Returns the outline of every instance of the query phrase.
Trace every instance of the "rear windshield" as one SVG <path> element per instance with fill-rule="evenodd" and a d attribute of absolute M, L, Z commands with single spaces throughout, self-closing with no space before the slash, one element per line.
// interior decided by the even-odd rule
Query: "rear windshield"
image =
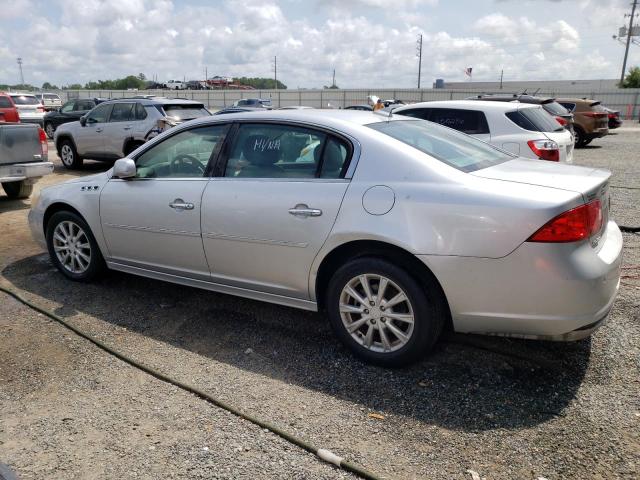
<path fill-rule="evenodd" d="M 452 129 L 423 120 L 404 120 L 402 121 L 380 122 L 367 125 L 367 126 L 413 147 L 420 151 L 425 153 L 446 164 L 464 172 L 470 172 L 496 165 L 515 158 L 511 155 L 472 137 L 458 132 Z"/>
<path fill-rule="evenodd" d="M 12 95 L 11 97 L 16 105 L 36 105 L 40 104 L 40 102 L 35 96 L 29 95 L 18 95 L 14 96 Z"/>
<path fill-rule="evenodd" d="M 201 117 L 211 115 L 205 108 L 204 105 L 190 104 L 186 105 L 174 104 L 168 104 L 162 106 L 167 117 L 168 116 L 183 121 Z"/>
<path fill-rule="evenodd" d="M 569 115 L 570 112 L 564 107 L 557 102 L 553 101 L 542 104 L 545 110 L 553 115 L 561 116 L 565 115 Z"/>
<path fill-rule="evenodd" d="M 48 100 L 60 100 L 59 96 L 55 94 L 44 94 L 44 98 Z"/>
<path fill-rule="evenodd" d="M 549 132 L 562 131 L 565 127 L 560 126 L 557 121 L 541 108 L 524 108 L 504 114 L 514 123 L 525 130 L 540 132 Z"/>

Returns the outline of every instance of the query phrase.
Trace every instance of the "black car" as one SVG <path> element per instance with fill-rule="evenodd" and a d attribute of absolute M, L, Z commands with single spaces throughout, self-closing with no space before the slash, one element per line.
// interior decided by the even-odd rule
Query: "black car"
<path fill-rule="evenodd" d="M 365 104 L 360 104 L 362 105 L 353 105 L 344 107 L 344 109 L 349 110 L 371 111 L 373 111 L 373 107 L 369 105 Z"/>
<path fill-rule="evenodd" d="M 45 114 L 43 123 L 45 131 L 49 139 L 53 139 L 56 128 L 62 124 L 79 120 L 81 116 L 82 116 L 91 110 L 100 103 L 106 100 L 100 98 L 88 99 L 72 99 L 63 104 L 59 110 L 51 111 Z"/>
<path fill-rule="evenodd" d="M 607 112 L 608 116 L 608 125 L 609 129 L 614 129 L 619 128 L 622 124 L 623 123 L 621 119 L 620 118 L 620 111 L 613 110 L 608 108 L 604 107 L 604 110 Z"/>
<path fill-rule="evenodd" d="M 542 97 L 526 94 L 483 94 L 470 97 L 466 100 L 500 101 L 507 102 L 517 101 L 523 103 L 541 105 L 544 110 L 555 118 L 557 122 L 568 130 L 573 134 L 574 130 L 574 123 L 573 114 L 570 112 L 553 98 L 547 97 Z"/>

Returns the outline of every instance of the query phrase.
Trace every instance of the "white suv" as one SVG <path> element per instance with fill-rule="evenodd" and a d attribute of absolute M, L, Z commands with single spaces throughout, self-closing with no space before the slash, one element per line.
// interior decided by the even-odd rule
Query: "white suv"
<path fill-rule="evenodd" d="M 192 119 L 211 115 L 202 103 L 196 101 L 158 97 L 134 98 L 114 100 L 99 104 L 78 121 L 62 124 L 55 130 L 54 141 L 59 155 L 64 166 L 68 168 L 81 168 L 84 157 L 96 160 L 112 161 L 126 156 L 148 140 L 167 128 Z"/>
<path fill-rule="evenodd" d="M 572 163 L 574 143 L 572 134 L 563 127 L 539 105 L 510 102 L 501 102 L 468 100 L 443 101 L 425 102 L 399 107 L 392 110 L 393 114 L 399 114 L 423 119 L 438 123 L 473 136 L 507 151 L 523 157 L 553 161 Z"/>
<path fill-rule="evenodd" d="M 173 90 L 179 90 L 184 89 L 186 88 L 185 83 L 180 81 L 174 80 L 169 80 L 169 81 L 163 84 L 165 89 L 166 88 Z"/>

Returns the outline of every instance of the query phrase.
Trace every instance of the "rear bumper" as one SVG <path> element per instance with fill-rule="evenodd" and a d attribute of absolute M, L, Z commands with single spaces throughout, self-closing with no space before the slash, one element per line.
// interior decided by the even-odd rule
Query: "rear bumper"
<path fill-rule="evenodd" d="M 34 162 L 32 163 L 25 163 L 5 165 L 0 165 L 0 182 L 8 182 L 19 181 L 38 178 L 53 172 L 54 167 L 52 162 Z"/>
<path fill-rule="evenodd" d="M 36 124 L 42 127 L 44 122 L 44 118 L 42 117 L 35 118 L 25 117 L 21 115 L 20 118 L 20 123 Z"/>
<path fill-rule="evenodd" d="M 592 139 L 599 138 L 606 136 L 609 132 L 609 128 L 599 128 L 601 129 L 597 129 L 592 132 L 585 135 L 588 139 Z"/>
<path fill-rule="evenodd" d="M 572 341 L 588 336 L 605 321 L 618 291 L 622 256 L 622 235 L 615 222 L 609 222 L 597 250 L 587 242 L 567 244 L 524 243 L 508 256 L 498 259 L 467 257 L 419 256 L 440 281 L 450 306 L 454 328 L 457 332 L 476 333 L 550 340 Z"/>

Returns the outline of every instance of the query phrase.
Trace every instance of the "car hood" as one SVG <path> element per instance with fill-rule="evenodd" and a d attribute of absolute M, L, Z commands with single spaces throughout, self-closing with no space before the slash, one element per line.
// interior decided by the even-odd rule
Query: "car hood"
<path fill-rule="evenodd" d="M 77 183 L 100 182 L 100 183 L 108 181 L 111 177 L 111 173 L 112 169 L 96 174 L 75 178 L 62 183 L 64 184 Z"/>
<path fill-rule="evenodd" d="M 540 160 L 519 159 L 512 160 L 487 168 L 472 172 L 471 175 L 478 177 L 547 187 L 580 193 L 584 195 L 592 191 L 608 180 L 612 173 L 606 170 L 569 165 Z"/>

